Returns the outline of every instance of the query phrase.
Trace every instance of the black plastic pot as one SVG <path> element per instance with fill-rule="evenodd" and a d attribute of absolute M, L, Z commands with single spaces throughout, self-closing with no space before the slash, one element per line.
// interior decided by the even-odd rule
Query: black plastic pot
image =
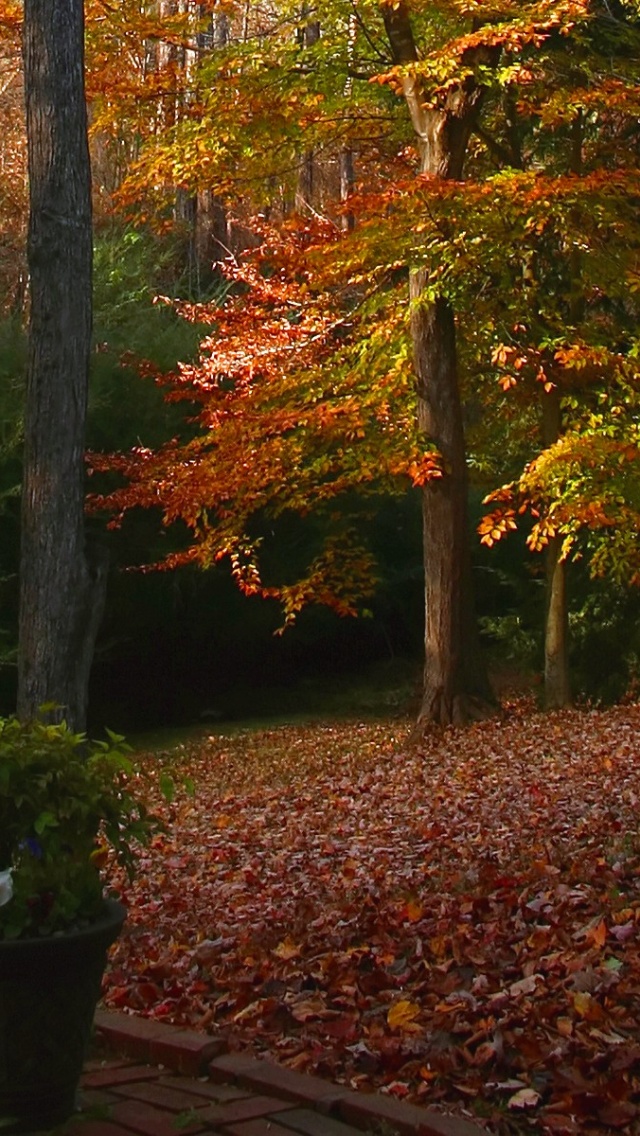
<path fill-rule="evenodd" d="M 99 998 L 108 949 L 120 933 L 125 917 L 125 909 L 116 901 L 106 900 L 103 916 L 89 927 L 45 938 L 0 942 L 0 1134 L 44 1130 L 59 1124 L 74 1112 L 78 1084 L 87 1051 L 96 1004 Z"/>

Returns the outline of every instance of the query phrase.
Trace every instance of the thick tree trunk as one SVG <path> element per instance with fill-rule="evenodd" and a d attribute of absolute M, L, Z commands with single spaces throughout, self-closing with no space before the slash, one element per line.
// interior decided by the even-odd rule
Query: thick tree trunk
<path fill-rule="evenodd" d="M 473 601 L 467 501 L 467 473 L 462 415 L 458 383 L 454 312 L 445 299 L 425 303 L 426 272 L 412 272 L 410 283 L 412 305 L 411 326 L 418 391 L 419 427 L 426 437 L 436 442 L 445 470 L 443 478 L 429 482 L 422 490 L 425 582 L 425 663 L 423 697 L 418 720 L 418 731 L 429 723 L 458 724 L 484 716 L 495 707 L 481 657 Z"/>
<path fill-rule="evenodd" d="M 418 734 L 429 724 L 460 724 L 494 713 L 495 703 L 481 656 L 472 593 L 472 576 L 467 509 L 467 473 L 462 408 L 458 374 L 454 312 L 446 299 L 426 300 L 427 270 L 421 269 L 410 274 L 411 330 L 418 390 L 419 424 L 427 442 L 434 444 L 443 458 L 443 477 L 427 484 L 423 491 L 423 519 L 425 579 L 425 666 L 423 698 L 416 729 Z M 483 91 L 471 80 L 464 86 L 451 87 L 437 108 L 427 108 L 420 80 L 410 69 L 419 60 L 405 3 L 383 8 L 384 21 L 395 62 L 406 68 L 402 79 L 404 92 L 421 158 L 421 172 L 439 179 L 461 179 L 469 137 L 475 123 Z"/>
<path fill-rule="evenodd" d="M 25 422 L 25 460 L 22 513 L 18 713 L 23 720 L 33 719 L 43 703 L 53 703 L 75 730 L 85 727 L 89 671 L 104 592 L 105 565 L 90 566 L 85 547 L 84 518 L 84 443 L 91 327 L 91 193 L 83 72 L 83 0 L 24 0 L 24 57 L 30 190 L 28 253 L 31 287 L 31 305 Z"/>

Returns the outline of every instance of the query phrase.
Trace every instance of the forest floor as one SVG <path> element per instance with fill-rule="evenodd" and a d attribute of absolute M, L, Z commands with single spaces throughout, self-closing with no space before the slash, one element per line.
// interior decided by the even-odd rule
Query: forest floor
<path fill-rule="evenodd" d="M 111 879 L 130 907 L 126 929 L 113 954 L 104 999 L 106 1006 L 209 1031 L 231 1045 L 357 1088 L 378 1088 L 402 1099 L 473 1111 L 495 1133 L 603 1134 L 640 1132 L 640 705 L 542 715 L 526 697 L 507 702 L 501 719 L 433 734 L 419 749 L 406 746 L 411 722 L 397 715 L 380 720 L 295 723 L 223 734 L 213 729 L 169 751 L 137 755 L 142 771 L 171 770 L 194 781 L 194 795 L 180 788 L 171 804 L 154 801 L 168 823 L 143 855 L 133 886 L 113 870 Z"/>

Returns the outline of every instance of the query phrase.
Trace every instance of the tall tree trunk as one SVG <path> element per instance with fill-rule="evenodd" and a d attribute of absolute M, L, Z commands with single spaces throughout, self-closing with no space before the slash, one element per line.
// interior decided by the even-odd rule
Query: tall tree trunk
<path fill-rule="evenodd" d="M 557 536 L 552 538 L 545 552 L 545 569 L 547 589 L 546 604 L 545 631 L 544 702 L 545 709 L 559 709 L 571 704 L 571 695 L 568 660 L 568 643 L 569 639 L 568 616 L 567 567 L 565 561 L 561 559 L 562 538 Z"/>
<path fill-rule="evenodd" d="M 569 640 L 567 582 L 567 566 L 561 555 L 562 537 L 558 535 L 551 539 L 545 551 L 546 600 L 545 631 L 544 704 L 546 709 L 557 709 L 571 704 L 568 644 Z M 542 393 L 542 413 L 543 441 L 545 448 L 557 441 L 562 432 L 562 420 L 559 389 L 555 387 L 550 391 Z"/>
<path fill-rule="evenodd" d="M 422 269 L 410 275 L 411 329 L 418 390 L 419 427 L 425 437 L 436 443 L 445 469 L 444 477 L 428 482 L 422 491 L 423 539 L 425 580 L 425 662 L 423 696 L 417 724 L 418 733 L 429 723 L 460 724 L 484 716 L 495 708 L 482 660 L 473 601 L 472 574 L 469 539 L 467 471 L 462 413 L 458 387 L 455 321 L 450 303 L 441 298 L 427 304 L 423 298 L 428 274 Z"/>
<path fill-rule="evenodd" d="M 545 552 L 546 598 L 545 631 L 544 705 L 546 709 L 560 709 L 572 703 L 570 675 L 569 649 L 568 589 L 567 585 L 568 567 L 561 554 L 562 538 L 559 534 L 551 540 Z M 560 390 L 556 387 L 542 395 L 542 425 L 543 443 L 546 448 L 554 444 L 561 436 L 563 428 Z M 570 254 L 569 324 L 575 328 L 584 318 L 584 294 L 582 278 L 580 249 L 574 246 Z M 570 135 L 569 168 L 574 175 L 581 176 L 583 171 L 584 118 L 582 110 L 578 108 L 573 119 Z"/>
<path fill-rule="evenodd" d="M 418 733 L 430 723 L 458 724 L 493 713 L 495 705 L 481 656 L 472 595 L 472 574 L 469 539 L 466 454 L 458 371 L 454 313 L 447 299 L 426 300 L 427 271 L 412 271 L 410 281 L 412 342 L 418 391 L 419 425 L 427 440 L 435 445 L 443 458 L 444 476 L 427 484 L 423 491 L 423 519 L 425 579 L 425 665 L 423 698 L 417 725 Z M 428 109 L 419 77 L 410 71 L 418 56 L 406 5 L 402 3 L 383 7 L 384 22 L 395 63 L 406 68 L 401 82 L 419 149 L 422 173 L 441 179 L 461 179 L 468 141 L 480 106 L 483 90 L 472 80 L 448 90 L 437 109 Z"/>
<path fill-rule="evenodd" d="M 295 196 L 295 207 L 298 212 L 304 213 L 313 207 L 317 191 L 316 183 L 317 179 L 316 156 L 313 148 L 309 148 L 302 154 L 299 167 L 298 180 Z M 320 23 L 314 20 L 307 20 L 311 6 L 305 3 L 302 7 L 301 17 L 304 22 L 298 30 L 298 40 L 303 52 L 311 48 L 320 40 Z"/>
<path fill-rule="evenodd" d="M 74 730 L 85 728 L 89 670 L 102 606 L 106 573 L 104 564 L 91 565 L 86 552 L 84 526 L 84 448 L 91 328 L 91 186 L 84 91 L 83 0 L 24 0 L 24 60 L 30 192 L 28 255 L 31 284 L 31 304 L 25 421 L 25 461 L 22 506 L 21 571 L 18 678 L 18 715 L 24 720 L 34 719 L 43 703 L 55 703 Z"/>
<path fill-rule="evenodd" d="M 347 202 L 355 187 L 355 155 L 353 145 L 349 142 L 341 147 L 339 155 L 340 199 L 342 206 Z M 352 97 L 353 83 L 352 68 L 353 70 L 355 47 L 358 28 L 357 16 L 353 13 L 349 16 L 347 38 L 347 52 L 348 70 L 343 92 L 345 101 L 350 101 Z M 351 232 L 355 227 L 355 215 L 349 210 L 341 214 L 341 227 L 344 232 Z"/>
<path fill-rule="evenodd" d="M 200 189 L 197 194 L 195 225 L 195 252 L 201 284 L 206 289 L 215 278 L 222 279 L 216 266 L 216 262 L 223 260 L 232 252 L 230 245 L 230 230 L 227 210 L 223 200 L 209 189 Z M 228 14 L 215 11 L 210 14 L 208 31 L 198 35 L 199 56 L 222 50 L 230 43 L 231 29 Z"/>

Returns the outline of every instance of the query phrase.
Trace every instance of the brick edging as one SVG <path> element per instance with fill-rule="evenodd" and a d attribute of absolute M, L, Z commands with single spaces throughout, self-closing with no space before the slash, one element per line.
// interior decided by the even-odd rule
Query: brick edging
<path fill-rule="evenodd" d="M 94 1018 L 94 1030 L 114 1052 L 146 1064 L 162 1064 L 174 1071 L 192 1077 L 207 1075 L 209 1062 L 226 1051 L 227 1047 L 223 1042 L 208 1035 L 125 1013 L 97 1009 Z"/>
<path fill-rule="evenodd" d="M 326 1115 L 338 1116 L 346 1122 L 370 1131 L 376 1121 L 383 1121 L 400 1136 L 487 1136 L 486 1130 L 472 1121 L 401 1101 L 381 1093 L 360 1093 L 311 1075 L 297 1072 L 269 1061 L 240 1053 L 229 1053 L 224 1042 L 201 1033 L 119 1012 L 97 1009 L 94 1020 L 95 1031 L 113 1051 L 142 1063 L 159 1064 L 184 1075 L 194 1077 L 208 1075 L 213 1081 L 231 1083 L 302 1104 Z"/>

